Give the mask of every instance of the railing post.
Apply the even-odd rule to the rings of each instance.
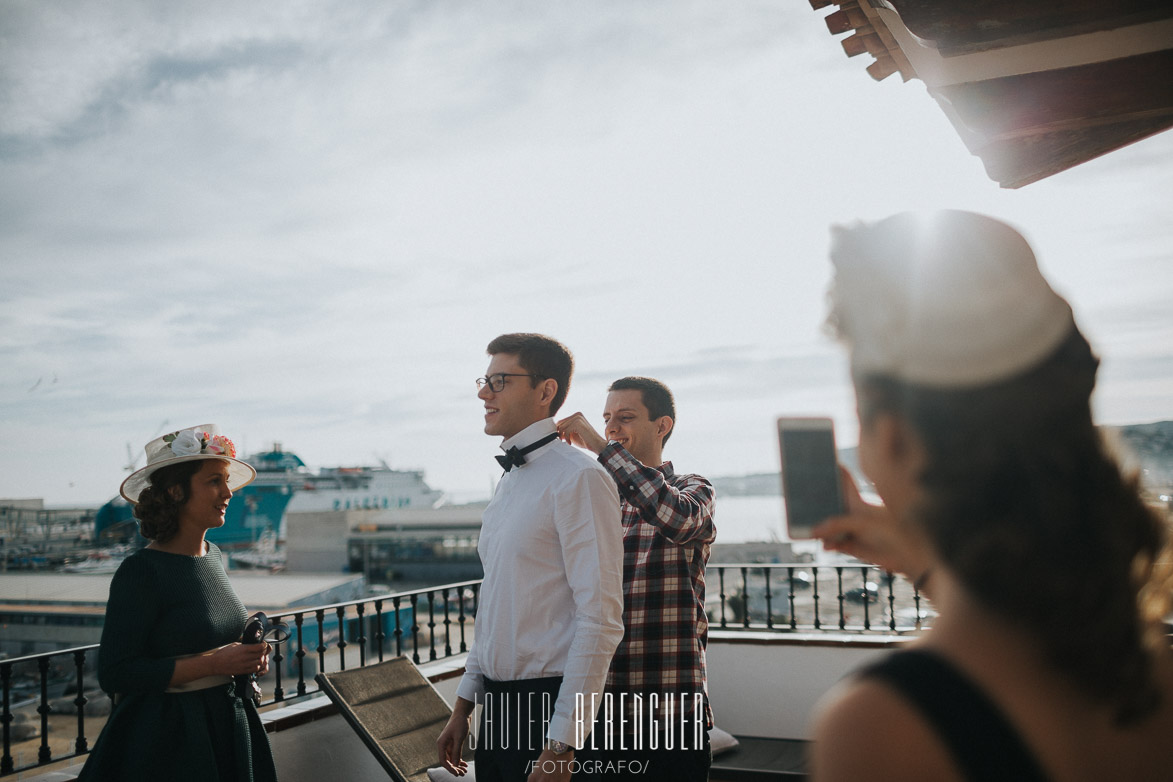
[[[721,612],[719,627],[723,629],[727,627],[726,612],[726,599],[727,597],[725,589],[725,569],[722,567],[718,567],[719,593]]]
[[[796,596],[794,584],[794,574],[795,568],[791,566],[787,568],[788,574],[788,601],[790,618],[789,625],[791,630],[797,630],[796,602]]]
[[[384,630],[382,609],[383,599],[375,599],[376,620],[377,624],[375,637],[378,651],[378,656],[379,662],[384,662],[384,645],[386,637]]]
[[[921,629],[921,592],[914,582],[913,587],[914,592],[913,597],[914,601],[915,617],[914,627],[917,629]]]
[[[870,567],[861,567],[861,571],[863,582],[862,587],[863,595],[864,617],[864,630],[870,630],[870,593],[868,589],[868,578]]]
[[[413,649],[412,660],[418,665],[421,661],[419,654],[419,633],[420,627],[418,621],[418,595],[412,592],[410,599],[412,614],[412,624],[411,629]]]
[[[315,613],[317,627],[318,641],[318,645],[316,650],[318,654],[318,672],[323,674],[326,670],[324,655],[328,648],[325,644],[324,631],[324,609],[317,609]]]
[[[427,594],[429,622],[428,620],[429,638],[429,661],[434,661],[438,657],[435,646],[436,642],[435,635],[435,627],[436,627],[434,606],[435,596],[435,591],[428,591]]]
[[[299,611],[295,616],[295,620],[297,639],[297,649],[295,656],[297,660],[298,676],[297,692],[298,696],[305,695],[307,691],[304,674],[304,659],[306,655],[303,639],[303,614]]]
[[[884,575],[880,578],[887,581],[888,591],[889,621],[888,625],[891,631],[895,631],[897,627],[896,617],[894,587],[895,575],[889,571],[884,571]]]
[[[465,653],[467,650],[465,638],[465,629],[466,618],[464,608],[465,601],[463,588],[461,588],[458,597],[458,625],[460,637],[460,643],[459,645],[460,653]]]
[[[815,565],[812,569],[813,592],[814,628],[817,630],[821,629],[821,614],[819,606],[820,597],[819,584],[819,567]]]
[[[77,673],[77,696],[74,701],[77,708],[78,732],[75,743],[75,754],[82,754],[86,752],[88,747],[85,734],[84,713],[84,707],[88,701],[84,694],[84,670],[86,653],[84,649],[80,649],[74,652],[74,657]]]
[[[766,622],[767,629],[773,629],[772,604],[771,581],[771,576],[773,569],[769,567],[763,567],[765,579]]]
[[[284,642],[278,642],[274,644],[274,649],[272,658],[275,678],[274,687],[274,702],[282,702],[284,699],[284,691],[282,685],[282,664],[285,658],[282,653]]]
[[[48,737],[49,730],[48,719],[50,711],[48,692],[48,679],[49,657],[45,656],[38,659],[38,667],[40,675],[41,702],[37,709],[41,716],[41,734],[42,740],[38,752],[38,762],[43,764],[53,759]]]
[[[446,587],[443,591],[444,617],[443,622],[445,629],[445,657],[452,656],[451,635],[450,602],[450,590]]]
[[[11,712],[10,691],[12,668],[12,663],[0,663],[0,688],[2,688],[2,711],[0,711],[0,721],[2,728],[3,753],[0,757],[0,774],[8,774],[14,772],[14,759],[11,753],[11,731],[10,726],[14,718]]]
[[[393,603],[395,615],[395,627],[394,634],[396,642],[396,656],[402,656],[402,642],[403,630],[401,624],[400,612],[401,608],[401,598],[397,596],[393,598]]]
[[[364,603],[356,604],[357,620],[359,628],[359,636],[357,640],[359,645],[360,657],[360,668],[365,667],[366,647],[367,638],[364,611]]]
[[[339,640],[337,645],[340,653],[339,659],[341,672],[346,670],[345,659],[345,649],[347,645],[345,634],[346,626],[344,617],[345,611],[344,607],[340,606],[335,609],[338,624]]]
[[[846,625],[845,618],[845,596],[843,586],[843,566],[838,566],[835,568],[837,576],[837,594],[839,609],[839,621],[838,625],[840,630],[844,630]]]
[[[749,610],[748,568],[740,567],[741,577],[742,617],[743,628],[748,629],[750,625]]]

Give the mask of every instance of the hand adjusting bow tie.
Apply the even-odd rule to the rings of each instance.
[[[508,448],[503,455],[496,455],[494,457],[505,471],[508,472],[514,467],[522,467],[527,461],[525,457],[527,454],[552,441],[558,437],[557,432],[550,434],[527,446],[520,449],[515,446]]]

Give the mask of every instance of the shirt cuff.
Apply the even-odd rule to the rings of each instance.
[[[456,692],[456,696],[474,703],[480,703],[484,692],[483,679],[480,674],[474,674],[466,672],[462,677]]]
[[[622,461],[622,455],[625,451],[624,447],[620,444],[610,440],[599,453],[597,458],[600,463],[609,468],[619,466],[610,464],[611,458],[619,456]]]
[[[574,721],[563,716],[553,715],[549,723],[546,738],[562,742],[580,750],[585,744],[586,740],[590,733],[591,725],[577,726]]]

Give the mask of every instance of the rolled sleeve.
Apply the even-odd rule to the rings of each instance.
[[[714,522],[714,489],[709,481],[697,475],[677,476],[683,478],[682,485],[674,485],[661,469],[644,465],[633,457],[623,446],[617,443],[609,443],[600,453],[598,460],[613,477],[624,500],[637,509],[640,519],[656,528],[659,533],[676,544],[711,543],[717,538]]]

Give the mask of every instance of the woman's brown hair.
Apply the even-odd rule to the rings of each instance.
[[[924,443],[928,456],[920,481],[925,496],[912,515],[930,537],[940,557],[984,606],[1033,634],[1049,661],[1090,698],[1113,705],[1121,725],[1140,719],[1159,701],[1151,666],[1155,654],[1165,647],[1159,621],[1169,606],[1169,537],[1165,524],[1140,498],[1136,478],[1124,478],[1092,421],[1090,399],[1099,362],[1077,329],[1042,363],[1010,379],[993,384],[957,390],[924,387],[877,375],[856,379],[863,425],[880,412],[894,413],[908,422]]]
[[[195,459],[174,465],[163,467],[151,474],[148,486],[143,489],[139,496],[139,502],[133,507],[133,513],[140,522],[140,533],[144,537],[164,544],[178,533],[180,510],[190,497],[192,477],[204,466],[205,459]]]

